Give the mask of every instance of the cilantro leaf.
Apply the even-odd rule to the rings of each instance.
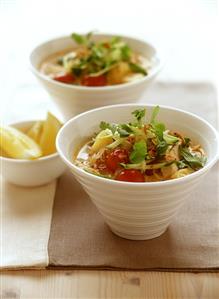
[[[157,106],[153,108],[151,118],[150,123],[155,123],[155,120],[160,110],[160,108],[161,107]]]
[[[133,132],[129,125],[125,124],[121,124],[120,126],[121,128],[129,133],[132,133]]]
[[[131,152],[130,157],[129,156],[131,162],[134,163],[138,163],[142,162],[145,158],[147,154],[147,146],[145,141],[143,140],[136,142],[133,147],[133,151]]]
[[[82,35],[76,33],[72,33],[72,35],[71,36],[74,41],[79,44],[84,44],[86,41],[87,40],[86,37],[85,37]]]
[[[101,122],[99,126],[101,130],[103,130],[107,129],[111,130],[113,134],[115,133],[117,129],[117,125],[115,124],[110,124],[106,122],[102,121]]]
[[[138,73],[143,73],[141,74],[146,75],[148,74],[146,70],[147,69],[145,69],[139,65],[134,63],[129,63],[130,68],[133,72]]]
[[[204,167],[205,163],[206,163],[207,159],[205,156],[201,156],[201,157],[195,154],[190,152],[189,149],[185,147],[181,147],[180,149],[180,153],[182,157],[183,157],[185,161],[184,162],[188,164],[192,169],[197,170],[203,167]]]
[[[153,126],[155,133],[160,141],[163,141],[163,134],[166,129],[165,130],[165,125],[162,123],[154,123]]]
[[[145,117],[146,110],[145,108],[143,109],[138,109],[132,112],[132,113],[135,117],[139,124],[141,125],[142,119],[143,118]]]
[[[159,106],[155,106],[153,109],[150,122],[151,125],[154,130],[154,132],[156,135],[158,139],[158,141],[165,141],[163,137],[163,134],[165,130],[165,125],[162,123],[157,122],[156,119],[157,116],[159,112],[160,108]]]
[[[124,129],[120,128],[117,129],[119,130],[117,130],[120,135],[120,137],[127,137],[131,134]]]
[[[157,146],[157,154],[160,156],[165,155],[166,151],[168,147],[168,144],[164,141],[159,141],[158,145]]]
[[[179,138],[175,136],[171,135],[166,132],[163,132],[163,136],[164,142],[165,140],[167,144],[170,145],[177,143],[179,140]]]
[[[131,53],[132,52],[129,46],[128,45],[124,45],[121,49],[121,55],[123,60],[128,61],[130,59]]]
[[[179,161],[177,161],[177,165],[179,169],[182,169],[188,166],[181,160]]]
[[[86,35],[86,39],[89,40],[90,40],[93,35],[94,32],[92,30],[90,33],[89,31]]]
[[[88,45],[91,38],[93,34],[93,32],[90,32],[85,35],[81,35],[77,33],[73,33],[71,34],[71,38],[78,44],[84,44]]]

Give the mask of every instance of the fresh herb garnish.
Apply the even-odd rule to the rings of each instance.
[[[164,141],[158,141],[157,150],[157,152],[158,156],[162,156],[165,155],[166,152],[168,148],[168,144]]]
[[[183,169],[183,168],[187,167],[187,163],[186,165],[182,160],[178,161],[176,163],[179,169]]]
[[[129,61],[129,60],[131,56],[132,51],[131,51],[130,47],[127,46],[129,45],[124,45],[121,49],[121,55],[123,60],[125,61]]]
[[[76,33],[72,33],[71,37],[73,38],[76,43],[81,44],[85,44],[87,40],[88,39],[84,36]]]
[[[146,112],[146,109],[138,109],[132,112],[132,113],[136,119],[139,125],[142,125],[142,120],[145,116]]]
[[[91,165],[88,164],[90,169],[94,168],[94,173],[107,173],[112,179],[116,179],[121,170],[121,165],[124,169],[124,179],[129,181],[128,175],[133,174],[141,174],[142,178],[145,176],[145,181],[158,181],[177,178],[187,175],[201,168],[205,165],[207,159],[200,145],[190,145],[190,139],[181,135],[177,132],[173,132],[165,129],[165,125],[156,120],[159,110],[159,105],[152,110],[151,118],[149,123],[144,123],[143,119],[145,116],[145,109],[138,109],[132,112],[135,118],[135,123],[117,124],[112,124],[102,121],[100,124],[101,131],[94,139],[88,152]],[[95,151],[94,149],[96,143],[102,151]],[[125,171],[126,170],[136,170],[132,172]],[[100,141],[101,146],[97,143]],[[91,155],[95,152],[95,156]],[[100,168],[97,167],[100,163]],[[172,165],[171,169],[168,167]]]
[[[117,130],[121,137],[127,137],[131,134],[129,132],[124,129],[123,129],[119,127]]]
[[[154,124],[157,116],[160,110],[160,107],[159,106],[155,106],[152,111],[152,113],[150,123],[153,124]]]
[[[165,142],[169,145],[172,145],[178,142],[179,140],[179,138],[175,136],[169,134],[165,131],[164,133],[163,131],[163,138]]]
[[[195,153],[191,153],[188,148],[184,147],[181,147],[180,149],[180,153],[181,155],[184,159],[184,163],[188,164],[192,169],[197,170],[203,167],[204,167],[205,164],[207,160],[208,159],[204,156],[199,156],[196,154]]]
[[[129,65],[132,71],[138,73],[142,73],[143,75],[147,75],[148,74],[146,70],[147,69],[145,69],[139,65],[138,64],[130,63],[129,64]]]
[[[166,129],[164,124],[162,123],[154,123],[152,126],[157,137],[160,142],[163,141],[164,141],[163,138],[163,134]]]
[[[163,136],[163,134],[165,130],[165,125],[162,123],[157,122],[156,119],[157,116],[159,112],[160,108],[161,107],[157,106],[155,107],[154,107],[152,112],[151,119],[150,123],[158,139],[159,142],[164,141]]]
[[[114,37],[110,40],[105,42],[94,42],[90,39],[92,39],[93,32],[89,32],[87,35],[83,35],[76,33],[72,33],[71,38],[78,44],[87,47],[87,56],[80,58],[86,65],[86,73],[90,74],[93,76],[98,76],[106,73],[110,71],[112,67],[116,66],[119,63],[123,61],[127,63],[132,71],[135,73],[141,73],[147,76],[147,71],[139,65],[131,62],[132,51],[128,44],[122,41],[120,37]],[[84,69],[82,65],[77,65],[73,71],[73,73],[77,76],[82,74],[82,69]]]
[[[111,130],[113,134],[115,133],[117,129],[117,125],[115,124],[110,124],[106,122],[102,121],[101,122],[99,126],[101,130],[103,130],[107,129]]]
[[[146,157],[147,153],[147,145],[145,141],[146,140],[142,140],[137,142],[133,145],[133,150],[130,155],[130,161],[133,163],[139,163],[143,161]]]

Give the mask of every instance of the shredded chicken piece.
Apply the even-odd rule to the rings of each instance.
[[[168,149],[166,152],[165,156],[165,160],[168,161],[178,161],[180,160],[179,151],[179,146],[180,144],[178,143]]]
[[[162,174],[164,179],[166,179],[172,176],[173,174],[174,176],[174,173],[178,171],[178,168],[176,164],[174,164],[176,163],[172,164],[168,166],[162,168],[161,171]]]

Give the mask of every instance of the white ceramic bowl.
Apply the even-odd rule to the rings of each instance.
[[[120,36],[130,45],[131,48],[154,62],[154,66],[150,72],[149,75],[135,82],[111,86],[101,87],[88,87],[69,85],[58,82],[41,73],[39,67],[43,60],[52,54],[67,48],[71,48],[77,45],[69,36],[65,37],[57,38],[46,42],[40,45],[33,50],[30,56],[31,68],[33,72],[50,95],[63,115],[63,118],[66,120],[82,112],[99,107],[114,104],[133,103],[138,101],[145,91],[151,84],[161,69],[161,65],[160,56],[155,48],[147,42],[133,38],[124,36]],[[114,35],[106,34],[94,34],[94,40],[101,40],[112,37]]]
[[[193,190],[216,162],[219,156],[219,139],[217,131],[209,124],[206,121],[195,115],[184,111],[162,106],[158,117],[160,121],[164,122],[168,128],[180,131],[202,145],[207,154],[208,160],[206,165],[200,170],[182,178],[167,181],[146,183],[133,183],[116,181],[107,179],[93,175],[84,171],[72,163],[72,154],[81,142],[98,130],[99,123],[103,120],[107,122],[122,123],[132,121],[131,112],[140,107],[146,107],[149,118],[153,107],[153,105],[146,105],[127,104],[125,105],[109,106],[89,111],[75,117],[67,122],[59,132],[57,138],[57,149],[62,159],[66,163],[98,209],[113,232],[118,235],[127,239],[140,240],[150,239],[161,235],[167,228],[176,212]]]
[[[46,184],[59,177],[65,170],[66,166],[61,159],[58,153],[54,153],[54,154],[40,158],[36,160],[29,160],[15,159],[3,157],[0,157],[1,169],[2,176],[8,181],[17,185],[26,186],[38,186]],[[10,124],[14,127],[18,129],[22,129],[27,130],[35,121],[24,121],[26,122],[21,122],[13,124]]]

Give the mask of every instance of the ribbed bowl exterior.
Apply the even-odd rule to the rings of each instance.
[[[208,159],[206,165],[199,170],[182,178],[159,182],[143,183],[138,183],[120,182],[99,177],[91,174],[81,169],[73,164],[72,155],[76,150],[77,146],[84,137],[89,138],[93,133],[98,131],[99,124],[101,120],[112,123],[124,123],[130,121],[131,112],[143,106],[147,109],[149,120],[154,107],[153,105],[131,104],[109,106],[89,111],[75,117],[67,122],[60,131],[57,138],[57,149],[61,157],[71,170],[75,177],[81,184],[113,232],[122,237],[135,240],[144,240],[157,237],[165,231],[176,213],[179,212],[180,207],[191,194],[206,174],[218,160],[219,156],[219,139],[218,132],[209,124],[204,120],[193,114],[173,108],[162,106],[159,115],[159,120],[166,124],[166,127],[172,129],[182,132],[203,147],[206,153]]]
[[[149,187],[145,184],[141,186],[133,184],[128,188],[121,185],[112,187],[107,180],[98,186],[96,180],[91,177],[86,177],[82,174],[72,169],[72,171],[75,176],[98,209],[113,232],[122,237],[135,240],[144,240],[154,238],[160,236],[167,228],[177,211],[200,181],[200,177],[194,179],[186,182],[179,187],[179,186],[175,184],[160,188]]]
[[[93,90],[86,90],[66,89],[65,85],[61,84],[56,84],[56,82],[50,81],[45,80],[38,76],[37,77],[40,82],[44,87],[49,94],[59,110],[62,114],[65,121],[76,115],[89,110],[103,106],[106,106],[116,104],[134,103],[138,102],[144,93],[155,79],[155,75],[150,77],[147,81],[141,81],[134,85],[127,84],[124,88],[119,88],[107,90],[98,90],[98,93],[93,87]]]

